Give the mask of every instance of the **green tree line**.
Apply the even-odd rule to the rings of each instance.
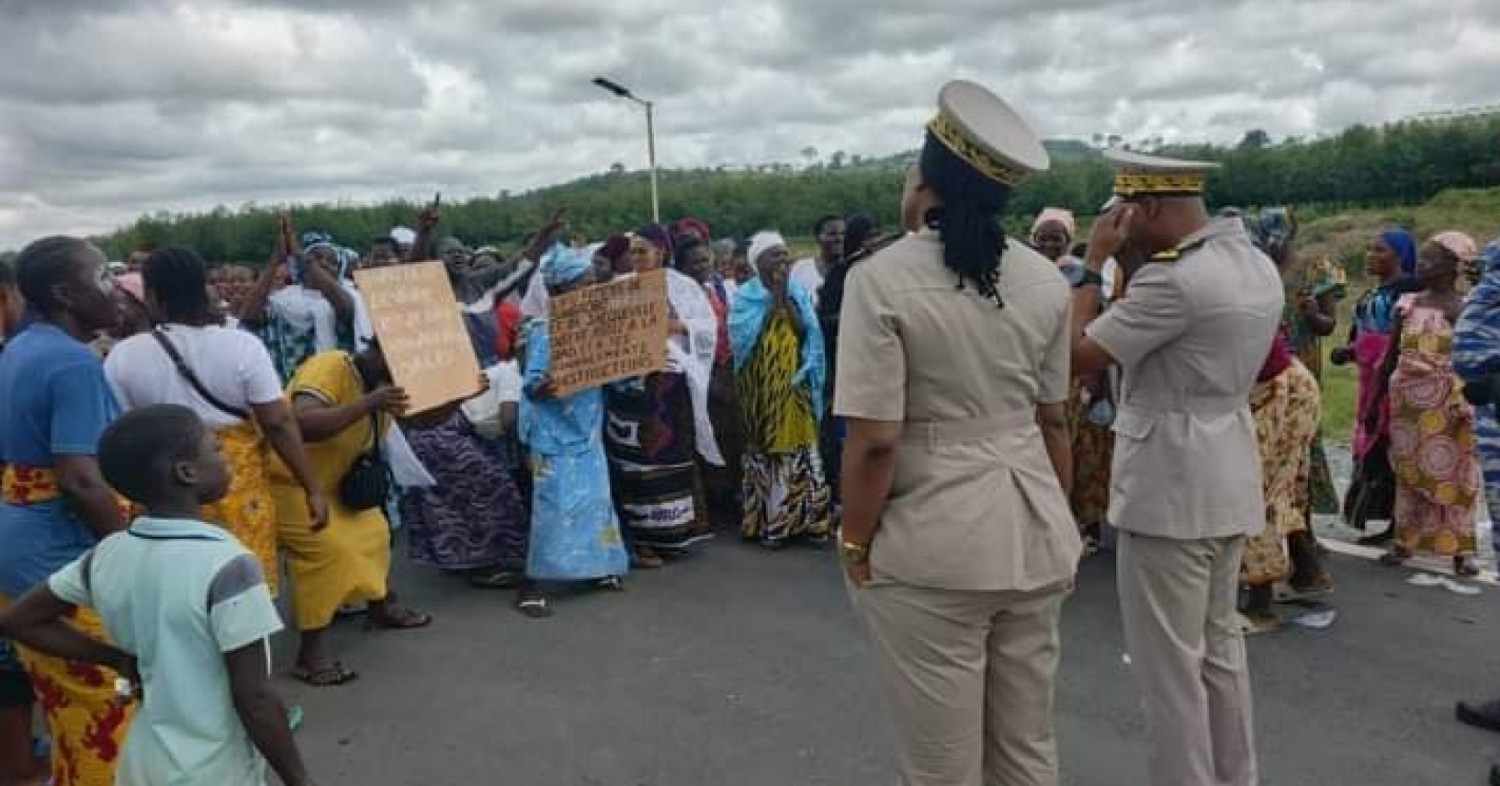
[[[1500,185],[1500,113],[1429,121],[1409,121],[1378,127],[1355,126],[1327,139],[1271,141],[1264,131],[1252,130],[1236,146],[1140,144],[1136,147],[1167,155],[1210,159],[1222,165],[1208,180],[1208,198],[1215,205],[1295,204],[1300,206],[1371,207],[1422,203],[1445,188],[1474,188]],[[697,216],[711,223],[715,236],[742,236],[772,226],[792,236],[807,236],[816,217],[827,213],[866,212],[887,229],[897,226],[901,181],[915,151],[878,159],[848,158],[840,151],[827,161],[797,168],[788,165],[663,171],[659,174],[663,217]],[[638,226],[649,215],[648,180],[645,172],[628,172],[616,164],[608,172],[518,195],[507,194],[443,205],[443,230],[472,243],[514,244],[542,222],[552,207],[568,206],[574,231],[591,239]],[[195,248],[209,260],[259,264],[273,247],[273,207],[251,204],[196,214],[153,214],[97,240],[115,258],[135,249],[175,243]],[[1052,169],[1025,182],[1012,197],[1007,223],[1011,232],[1024,232],[1030,217],[1047,205],[1068,207],[1082,216],[1093,215],[1110,193],[1111,171],[1095,146],[1119,142],[1118,138],[1096,137],[1094,147],[1075,141],[1048,142],[1054,156]],[[317,204],[288,206],[298,229],[330,232],[341,242],[361,249],[396,225],[413,225],[419,203],[394,200],[375,205]]]

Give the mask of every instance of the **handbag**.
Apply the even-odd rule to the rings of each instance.
[[[381,439],[379,412],[371,414],[372,448],[358,457],[340,482],[339,491],[340,502],[352,511],[358,512],[380,507],[387,501],[392,484],[391,473],[380,449]]]
[[[178,372],[200,398],[212,406],[224,413],[241,420],[248,420],[251,414],[245,410],[227,405],[211,393],[190,368],[167,336],[164,328],[158,327],[150,332],[172,361]]]

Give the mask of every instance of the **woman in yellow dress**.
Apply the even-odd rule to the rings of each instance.
[[[387,580],[391,555],[390,528],[379,501],[364,509],[354,509],[341,498],[340,485],[363,458],[383,466],[377,436],[387,434],[394,418],[405,414],[409,404],[405,391],[395,386],[377,341],[355,355],[336,350],[313,355],[296,372],[286,390],[313,464],[316,484],[328,499],[327,526],[322,526],[308,515],[301,488],[283,462],[275,462],[271,476],[273,497],[279,514],[279,533],[293,587],[292,606],[301,641],[293,676],[313,686],[342,685],[358,675],[345,667],[330,653],[324,634],[342,604],[368,604],[369,624],[384,629],[410,629],[428,626],[432,617],[395,604]],[[425,418],[447,417],[453,410],[444,406]]]

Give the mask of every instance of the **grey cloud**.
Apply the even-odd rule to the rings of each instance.
[[[604,170],[613,162],[644,166],[641,110],[590,85],[593,76],[608,75],[658,104],[660,162],[683,167],[799,160],[803,147],[878,156],[915,146],[941,83],[956,76],[978,79],[1005,95],[1045,134],[1087,138],[1094,133],[1233,141],[1249,127],[1303,137],[1441,108],[1494,101],[1494,74],[1500,71],[1500,4],[1488,0],[1355,2],[1351,0],[1227,0],[1214,4],[1165,0],[954,0],[914,3],[909,0],[494,0],[273,0],[1,2],[0,45],[20,67],[0,71],[0,210],[0,247],[15,246],[44,231],[104,231],[142,212],[283,201],[419,197],[435,187],[454,197],[528,188]]]

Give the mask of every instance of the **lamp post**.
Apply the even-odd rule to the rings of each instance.
[[[654,106],[652,102],[637,97],[629,89],[603,77],[595,77],[593,84],[617,96],[634,102],[644,107],[646,116],[649,167],[650,171],[651,205],[653,222],[660,222],[657,173],[654,138]]]

